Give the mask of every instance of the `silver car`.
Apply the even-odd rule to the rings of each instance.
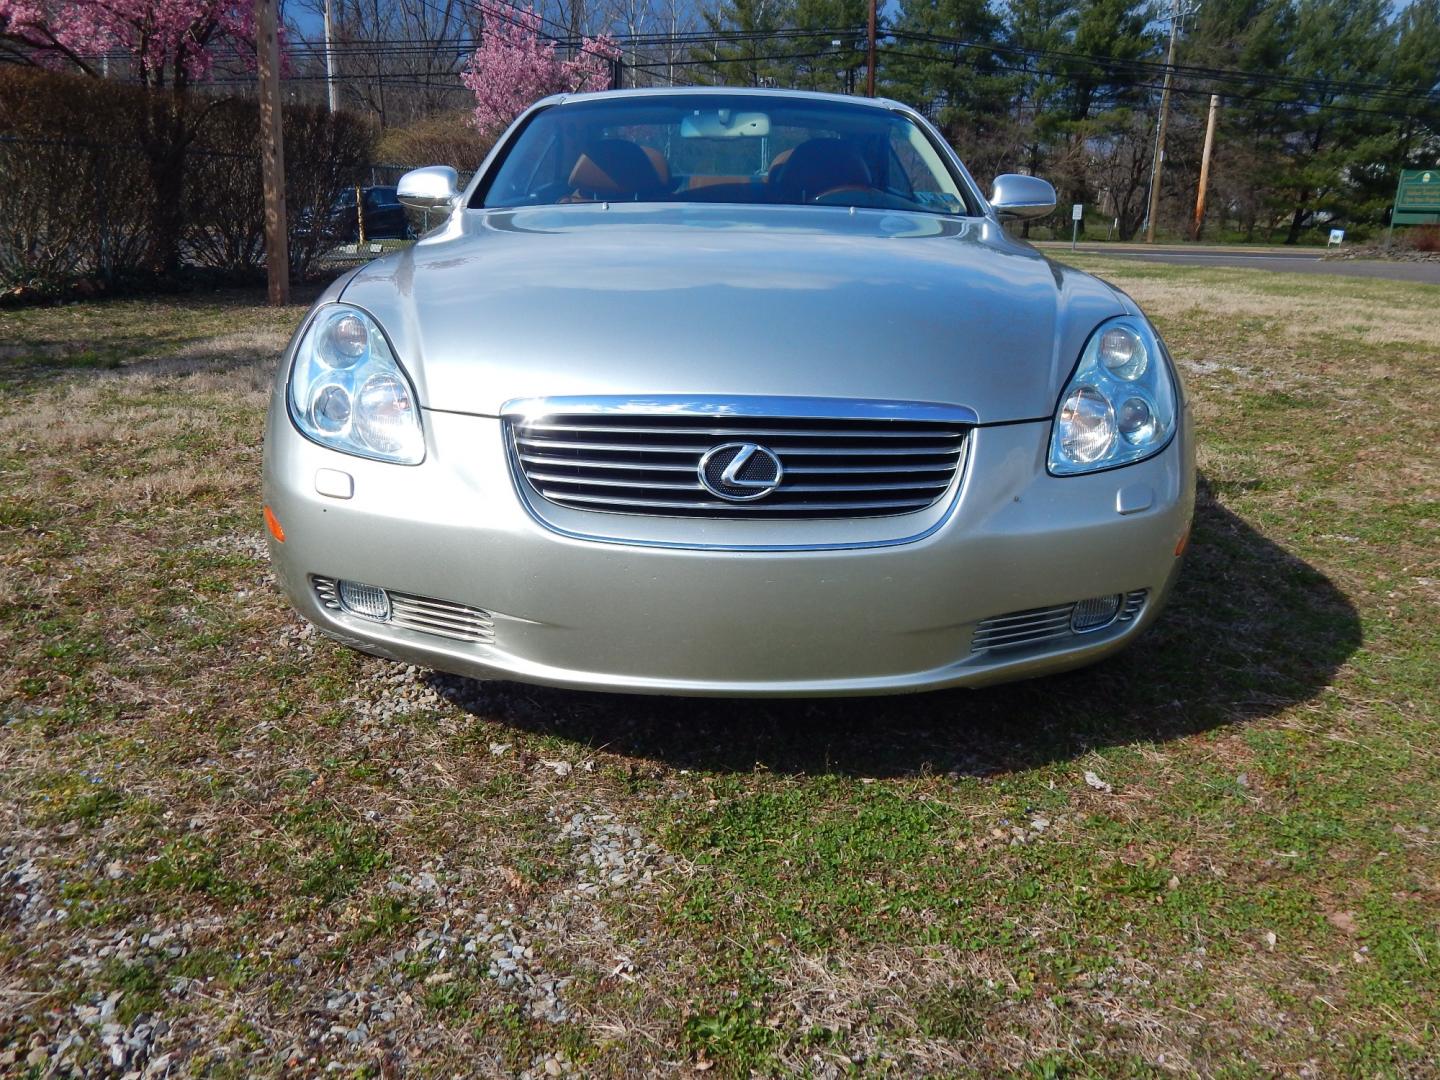
[[[267,424],[264,510],[274,567],[296,609],[326,634],[367,653],[466,675],[588,689],[690,695],[852,695],[983,685],[1089,664],[1125,647],[1156,618],[1179,569],[1191,522],[1195,477],[1190,410],[1163,341],[1130,298],[1103,281],[1053,263],[1002,231],[1002,220],[1051,212],[1054,189],[1032,176],[999,176],[988,201],[940,135],[918,113],[891,101],[769,91],[683,89],[615,92],[544,99],[514,122],[462,193],[450,168],[420,169],[401,179],[399,198],[438,226],[415,245],[335,281],[305,318],[282,361]]]

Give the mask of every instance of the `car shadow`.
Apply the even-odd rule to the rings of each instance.
[[[659,764],[695,770],[894,777],[928,773],[987,775],[1031,768],[1109,745],[1163,741],[1269,715],[1316,696],[1361,643],[1361,624],[1355,608],[1325,575],[1265,537],[1216,501],[1213,490],[1202,479],[1188,560],[1163,616],[1130,649],[1096,666],[1061,675],[977,690],[949,690],[916,695],[835,699],[703,699],[589,693],[430,674],[429,681],[448,701],[486,720]]]

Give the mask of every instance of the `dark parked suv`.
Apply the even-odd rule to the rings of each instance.
[[[359,189],[362,199],[365,240],[410,238],[411,232],[394,186],[372,186]],[[352,187],[344,190],[331,209],[331,219],[337,242],[355,242],[360,238],[356,209],[356,188]]]

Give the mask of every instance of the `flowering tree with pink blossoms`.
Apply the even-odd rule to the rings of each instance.
[[[195,137],[196,110],[191,108],[190,85],[209,76],[219,50],[228,46],[243,59],[255,55],[252,0],[0,0],[0,56],[43,67],[74,70],[97,77],[105,71],[100,54],[129,54],[141,81],[154,92],[141,132],[116,132],[117,140],[137,139],[144,151],[153,195],[153,226],[149,261],[155,270],[168,273],[178,269],[184,198],[184,164],[189,145]]]
[[[541,37],[542,19],[537,12],[516,7],[505,0],[480,0],[482,27],[479,46],[461,74],[461,82],[477,96],[473,122],[480,133],[495,136],[532,102],[549,94],[609,89],[612,81],[612,62],[620,57],[620,49],[609,35],[583,39],[579,52],[572,58],[557,57],[556,42]]]
[[[0,51],[27,62],[54,67],[70,67],[94,76],[101,73],[99,53],[128,53],[136,60],[139,76],[147,86],[181,92],[211,72],[216,48],[227,44],[254,51],[253,4],[247,0],[0,0]]]

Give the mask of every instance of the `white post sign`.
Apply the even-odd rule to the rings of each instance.
[[[1078,237],[1078,227],[1083,218],[1083,204],[1072,204],[1072,251],[1076,250],[1076,246]]]
[[[1345,234],[1345,230],[1332,228],[1329,233],[1329,238],[1326,247],[1343,244]]]

